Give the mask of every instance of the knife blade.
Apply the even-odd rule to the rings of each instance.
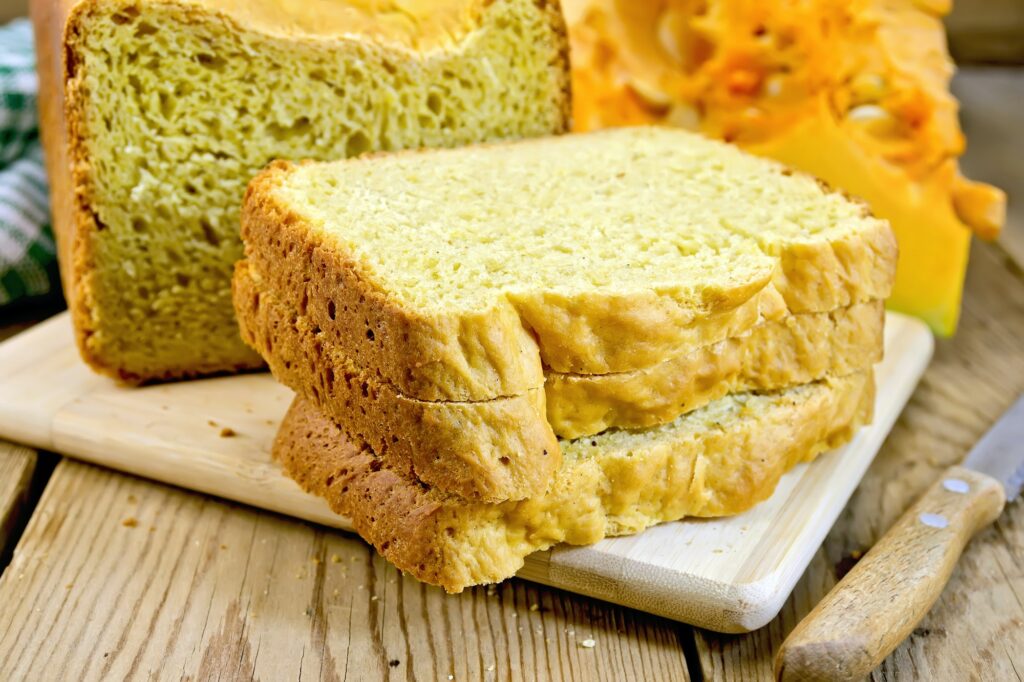
[[[993,427],[982,437],[964,460],[963,467],[989,475],[1002,483],[1008,501],[1013,501],[1019,495],[1024,484],[1024,395],[1010,407]]]
[[[1018,496],[1024,483],[1024,396],[1017,400],[969,453],[962,465],[950,467],[798,625],[781,646],[774,665],[777,678],[785,680],[857,680],[865,677],[910,634],[941,594],[963,550],[972,537],[998,517],[1007,500]]]

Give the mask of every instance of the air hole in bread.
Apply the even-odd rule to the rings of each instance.
[[[146,22],[139,22],[135,29],[135,37],[144,37],[153,35],[157,33],[159,29],[155,26]]]
[[[357,156],[366,152],[372,147],[369,139],[363,131],[359,131],[350,136],[346,145],[346,155],[349,157]]]
[[[116,24],[121,25],[129,24],[133,22],[138,18],[140,11],[137,7],[131,6],[125,8],[111,17],[112,21]]]
[[[221,243],[221,239],[216,230],[207,218],[200,218],[199,223],[205,241],[212,246],[219,247]]]
[[[226,65],[226,61],[224,58],[214,55],[201,53],[201,54],[196,55],[196,61],[201,65],[208,69],[219,71],[223,70]]]

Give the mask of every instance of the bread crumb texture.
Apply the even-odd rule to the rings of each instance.
[[[873,374],[869,371],[776,392],[736,394],[718,400],[662,426],[640,430],[612,430],[592,437],[562,442],[563,464],[546,492],[532,499],[494,504],[473,503],[438,492],[418,480],[393,469],[367,449],[347,439],[341,429],[308,402],[298,397],[286,416],[273,449],[287,474],[307,490],[324,497],[335,511],[350,518],[358,532],[397,567],[425,581],[455,593],[471,585],[500,581],[515,574],[528,554],[562,542],[587,545],[607,536],[631,534],[655,524],[688,516],[711,517],[740,513],[770,496],[783,472],[849,440],[858,427],[870,421],[874,391]]]
[[[878,223],[863,206],[825,188],[816,180],[701,137],[660,128],[636,128],[601,134],[565,136],[532,143],[480,147],[433,154],[405,154],[343,163],[303,165],[284,175],[277,189],[281,201],[294,208],[317,232],[371,268],[397,299],[411,306],[482,308],[503,292],[514,300],[527,298],[536,291],[565,296],[612,288],[626,293],[654,290],[685,305],[708,304],[704,291],[718,286],[724,289],[775,265],[774,257],[799,240],[825,240],[877,230]]]
[[[364,1],[291,3],[230,0],[143,2],[104,0],[77,4],[68,19],[67,95],[70,140],[77,200],[72,306],[84,355],[95,367],[129,381],[192,375],[257,365],[261,358],[241,342],[233,316],[229,288],[231,267],[242,255],[237,212],[248,179],[274,158],[345,158],[371,151],[454,145],[559,132],[567,126],[568,94],[565,33],[557,3],[522,0],[369,3]]]

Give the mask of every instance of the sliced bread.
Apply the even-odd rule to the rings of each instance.
[[[41,120],[64,286],[82,354],[91,367],[126,381],[158,380],[258,366],[261,359],[239,339],[230,300],[232,266],[242,253],[237,217],[247,181],[273,158],[344,158],[372,151],[462,144],[564,132],[569,109],[567,41],[557,0],[440,0],[432,2],[370,2],[354,0],[32,0],[39,51]]]
[[[700,348],[645,370],[607,375],[568,375],[549,372],[544,386],[519,395],[485,401],[424,401],[406,396],[328,347],[304,318],[294,315],[273,294],[261,291],[247,263],[239,263],[234,282],[239,321],[243,337],[266,358],[275,376],[339,424],[353,441],[364,443],[393,468],[447,493],[469,499],[493,502],[530,497],[543,493],[562,460],[556,436],[571,437],[593,434],[611,427],[642,427],[668,422],[729,393],[756,390],[777,390],[831,376],[843,376],[869,367],[881,356],[884,313],[881,302],[859,304],[827,313],[804,313],[764,322],[743,335]]]
[[[321,342],[408,397],[426,400],[476,401],[523,394],[543,384],[543,370],[596,374],[640,369],[746,330],[762,319],[757,296],[772,290],[790,312],[822,312],[887,296],[892,285],[897,249],[888,224],[871,216],[864,206],[776,163],[750,156],[730,146],[675,129],[633,128],[498,145],[394,154],[323,164],[276,163],[250,183],[241,217],[246,257],[271,294],[320,331]]]
[[[885,312],[883,301],[874,301],[826,312],[794,314],[761,323],[748,332],[670,359],[647,369],[600,375],[571,374],[547,372],[545,385],[547,418],[556,434],[564,439],[596,434],[609,428],[638,428],[662,424],[730,393],[777,390],[833,376],[843,376],[869,367],[883,358]]]
[[[546,419],[545,393],[542,385],[515,396],[491,401],[425,401],[404,395],[391,384],[359,368],[322,337],[322,331],[262,287],[246,262],[239,262],[233,282],[235,305],[243,338],[264,356],[276,378],[346,425],[346,431],[360,442],[366,442],[393,468],[462,498],[495,501],[518,499],[543,492],[561,461],[558,443]]]
[[[634,533],[652,525],[689,516],[720,516],[742,512],[770,495],[783,472],[849,440],[857,428],[869,421],[873,403],[873,376],[870,371],[800,386],[778,393],[733,395],[716,401],[665,426],[637,431],[611,431],[597,436],[563,443],[564,461],[548,491],[530,500],[497,504],[472,503],[446,495],[395,469],[367,449],[348,440],[340,429],[307,401],[297,398],[284,420],[273,450],[287,474],[308,491],[324,497],[335,511],[351,519],[358,533],[396,566],[424,581],[456,593],[471,585],[500,581],[515,574],[528,554],[561,542],[587,544],[608,536]]]

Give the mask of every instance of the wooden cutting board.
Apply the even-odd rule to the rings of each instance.
[[[874,425],[861,431],[851,443],[785,475],[773,496],[749,512],[726,519],[681,521],[660,526],[633,537],[608,539],[587,547],[562,546],[530,556],[518,576],[722,632],[741,632],[761,627],[776,615],[878,450],[926,367],[933,349],[933,338],[923,323],[891,312],[887,317],[886,358],[877,368],[878,392]],[[270,459],[269,450],[278,424],[293,396],[267,374],[254,374],[130,389],[94,374],[78,359],[67,314],[61,314],[0,345],[0,437],[169,483],[338,528],[350,529],[347,520],[332,513],[323,501],[300,490]]]

